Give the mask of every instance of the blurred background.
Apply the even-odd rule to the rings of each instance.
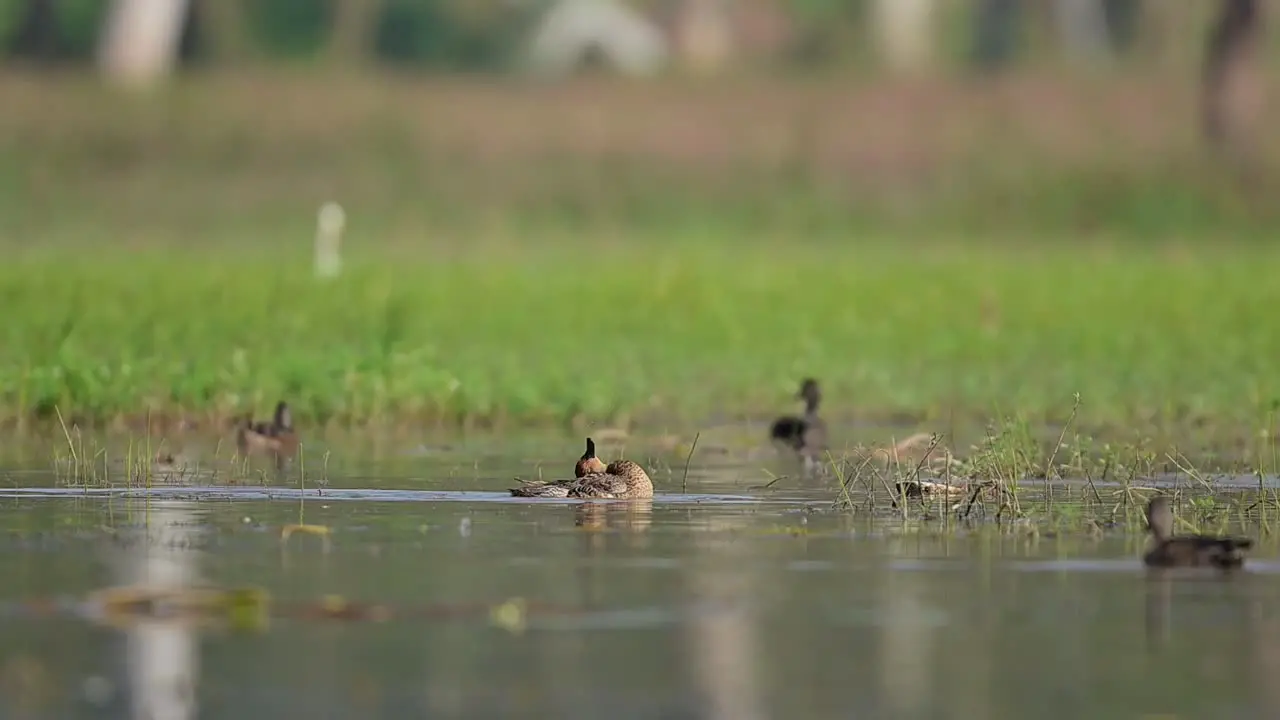
[[[1280,0],[0,0],[0,429],[32,427],[49,441],[4,442],[3,483],[68,491],[59,501],[10,491],[0,516],[0,596],[53,597],[147,577],[151,562],[194,568],[204,547],[217,583],[269,588],[273,596],[398,602],[444,619],[320,629],[285,616],[265,638],[219,637],[199,656],[193,631],[165,622],[173,642],[144,622],[127,639],[69,620],[45,623],[1,605],[0,703],[69,698],[93,718],[125,676],[156,678],[162,699],[191,700],[197,676],[207,713],[275,718],[360,707],[348,716],[489,715],[734,718],[848,716],[851,708],[897,717],[1276,716],[1275,533],[1256,529],[1260,570],[1228,583],[1137,583],[1147,484],[1198,495],[1177,510],[1209,533],[1254,516],[1274,524],[1280,456],[1280,249],[1276,237],[1275,45],[1265,32]],[[518,478],[561,477],[587,437],[649,469],[660,500],[633,513],[496,502]],[[233,420],[264,419],[285,398],[303,435],[300,462],[283,478],[219,471],[234,446]],[[1010,489],[971,522],[935,502],[876,506],[874,496],[945,456],[944,479],[995,480]],[[820,380],[832,473],[806,479],[796,457],[769,449],[769,422],[802,411],[795,391],[804,377]],[[99,503],[87,491],[141,488],[177,466],[253,492],[137,494]],[[531,634],[498,634],[485,617],[527,596]],[[112,529],[143,521],[173,541],[136,543]],[[134,558],[109,571],[98,553],[120,547]],[[282,542],[302,524],[321,526],[322,537]]]
[[[1137,0],[319,0],[2,0],[0,38],[6,59],[4,141],[20,161],[5,230],[47,229],[39,208],[66,202],[101,204],[147,228],[214,210],[291,215],[326,199],[372,203],[378,223],[491,223],[498,208],[524,220],[637,222],[716,210],[816,230],[857,220],[888,224],[939,213],[956,229],[1012,226],[1070,232],[1122,225],[1126,231],[1163,233],[1271,218],[1249,192],[1263,177],[1234,185],[1203,164],[1205,150],[1264,166],[1265,67],[1275,53],[1260,41],[1265,0],[1165,3]],[[157,107],[85,89],[98,81],[133,89],[179,86]],[[147,204],[157,184],[165,188],[167,212]]]
[[[1277,51],[1265,35],[1267,0],[255,0],[0,0],[0,188],[0,244],[10,256],[10,301],[26,308],[0,357],[8,417],[52,418],[58,405],[97,419],[177,408],[225,416],[291,396],[301,418],[366,420],[387,413],[450,419],[627,420],[638,412],[775,412],[806,374],[826,377],[832,403],[907,424],[963,409],[985,418],[995,403],[1061,420],[1079,391],[1123,421],[1230,412],[1254,422],[1273,402],[1267,283],[1257,279],[1272,257],[1189,257],[1190,250],[1271,237],[1280,218],[1268,97]],[[343,278],[337,286],[310,282],[318,210],[328,202],[341,206]],[[566,352],[589,326],[596,333],[595,354]],[[1060,254],[1101,244],[1130,248],[1119,255]],[[588,303],[563,278],[597,278]]]

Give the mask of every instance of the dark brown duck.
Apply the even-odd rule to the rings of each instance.
[[[806,377],[795,397],[805,402],[805,413],[801,416],[782,416],[775,420],[770,429],[771,439],[808,457],[815,456],[824,449],[826,444],[826,423],[817,415],[821,394],[817,380]]]
[[[1248,538],[1221,537],[1205,535],[1193,535],[1173,536],[1174,516],[1169,498],[1160,496],[1152,499],[1147,506],[1148,529],[1154,537],[1155,545],[1144,557],[1144,563],[1151,567],[1213,567],[1225,569],[1238,568],[1244,564],[1244,551],[1252,547],[1253,541]]]

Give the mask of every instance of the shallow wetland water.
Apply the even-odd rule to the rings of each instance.
[[[1275,541],[1262,537],[1246,572],[1227,578],[1202,574],[1152,575],[1140,565],[1145,538],[1130,530],[1033,535],[988,521],[960,528],[880,513],[874,517],[831,512],[831,484],[796,482],[760,490],[785,463],[694,457],[684,493],[681,464],[653,472],[659,495],[652,502],[591,504],[517,500],[504,495],[515,475],[555,474],[572,467],[572,443],[562,438],[540,452],[535,442],[480,454],[465,446],[364,461],[332,452],[320,487],[321,458],[309,452],[305,490],[295,466],[284,479],[232,484],[207,476],[144,488],[116,486],[68,487],[38,458],[0,470],[0,718],[386,718],[425,717],[700,718],[1252,718],[1280,716],[1280,570]],[[261,589],[254,622],[202,623],[183,613],[106,613],[93,592],[146,583]],[[281,537],[293,525],[324,526],[327,535],[297,531]]]

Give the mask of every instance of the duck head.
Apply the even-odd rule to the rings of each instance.
[[[802,383],[795,398],[804,400],[807,408],[811,411],[816,410],[821,398],[821,394],[818,383],[814,378],[806,378]]]
[[[586,440],[586,450],[575,466],[575,477],[582,477],[589,474],[602,473],[606,471],[606,465],[596,455],[595,443],[589,436]]]
[[[1148,530],[1158,542],[1172,537],[1173,531],[1173,515],[1170,500],[1166,497],[1160,496],[1152,499],[1149,503],[1146,511]]]

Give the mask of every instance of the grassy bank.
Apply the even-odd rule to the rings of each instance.
[[[1086,418],[1096,422],[1260,422],[1280,396],[1280,335],[1274,331],[1280,288],[1270,281],[1280,250],[1235,245],[1221,251],[1163,250],[1129,246],[1021,247],[916,243],[908,253],[891,244],[790,242],[783,253],[769,238],[538,238],[519,244],[504,236],[447,254],[365,251],[336,282],[310,278],[306,242],[293,249],[228,251],[204,247],[133,254],[87,250],[76,256],[29,256],[0,267],[7,316],[0,379],[2,409],[9,418],[49,416],[53,410],[97,420],[152,410],[224,415],[288,396],[308,419],[499,419],[549,421],[650,412],[701,418],[713,413],[785,409],[797,378],[810,373],[826,381],[831,417],[1018,413],[1032,419],[1065,417],[1075,392],[1084,396]]]
[[[306,421],[562,421],[764,413],[792,407],[789,395],[803,374],[825,380],[831,417],[1066,416],[1079,392],[1087,424],[1227,422],[1250,432],[1260,427],[1279,395],[1276,250],[1260,244],[1278,220],[1265,146],[1251,175],[1239,176],[1205,162],[1195,144],[1192,87],[1154,76],[1087,83],[1058,77],[1020,78],[988,85],[938,79],[907,85],[765,80],[702,86],[583,83],[541,88],[416,78],[201,77],[156,97],[126,100],[73,78],[0,76],[0,147],[12,161],[0,168],[0,295],[5,314],[0,353],[0,416],[9,421],[66,416],[96,421],[156,414],[218,419],[288,396]],[[315,208],[329,198],[342,201],[351,216],[345,276],[323,284],[308,275]]]

